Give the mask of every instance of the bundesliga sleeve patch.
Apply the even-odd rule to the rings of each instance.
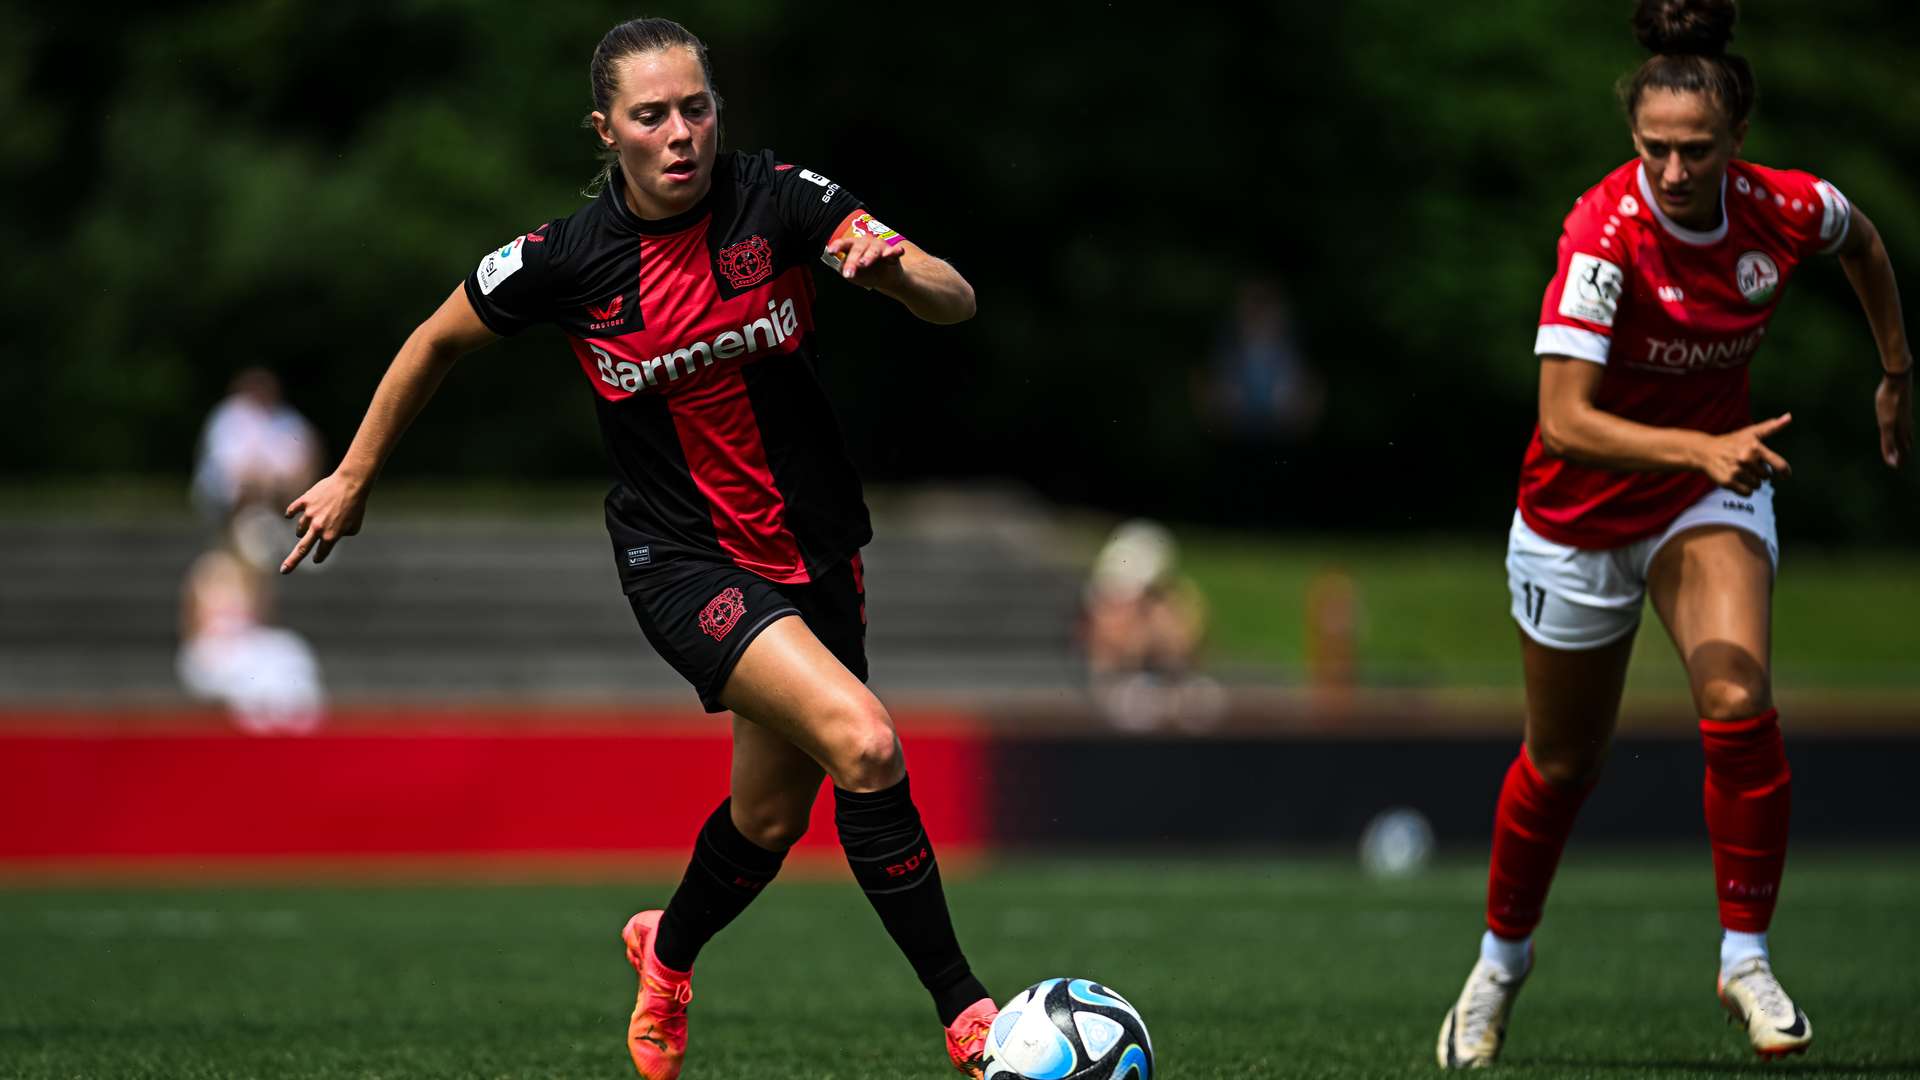
[[[1585,253],[1574,253],[1570,262],[1558,310],[1560,315],[1608,327],[1613,326],[1624,283],[1624,273],[1618,265]]]
[[[1838,250],[1845,239],[1849,228],[1852,210],[1849,202],[1843,194],[1824,180],[1816,180],[1814,187],[1822,205],[1822,220],[1819,232],[1820,239],[1824,242],[1822,253],[1831,253]]]
[[[522,236],[515,239],[507,245],[486,255],[477,269],[477,280],[483,295],[489,295],[503,281],[519,270],[523,264],[523,246],[526,239]]]

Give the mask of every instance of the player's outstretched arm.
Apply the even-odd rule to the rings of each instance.
[[[1745,496],[1770,477],[1791,475],[1789,462],[1766,446],[1763,440],[1788,425],[1790,413],[1719,436],[1688,429],[1652,426],[1632,421],[1597,407],[1594,402],[1604,369],[1591,361],[1546,355],[1542,357],[1539,415],[1541,441],[1548,453],[1598,467],[1640,471],[1700,471],[1716,482]]]
[[[825,246],[828,253],[842,257],[841,274],[847,280],[896,299],[921,319],[935,324],[952,324],[968,320],[977,312],[973,288],[952,265],[927,253],[906,239],[895,237],[895,243],[863,234],[837,236]]]
[[[405,430],[422,409],[458,358],[496,338],[475,313],[462,285],[457,287],[440,308],[412,333],[393,359],[341,464],[288,506],[285,516],[295,519],[300,538],[279,569],[290,574],[311,551],[315,564],[322,562],[340,538],[358,533],[370,488]]]
[[[1911,452],[1913,440],[1913,358],[1905,332],[1898,289],[1889,255],[1875,226],[1856,206],[1852,212],[1848,236],[1836,254],[1866,313],[1878,348],[1883,377],[1875,396],[1876,416],[1880,434],[1881,456],[1889,467],[1899,467]]]

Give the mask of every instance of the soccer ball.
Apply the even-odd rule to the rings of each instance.
[[[1137,1009],[1113,991],[1089,980],[1052,978],[1027,988],[1003,1006],[989,1032],[985,1052],[985,1080],[1151,1080],[1153,1055],[1150,1037]]]
[[[1381,812],[1373,818],[1364,831],[1360,846],[1361,862],[1368,873],[1376,877],[1391,878],[1407,877],[1419,873],[1430,860],[1434,844],[1434,832],[1426,817],[1416,810],[1397,806]]]

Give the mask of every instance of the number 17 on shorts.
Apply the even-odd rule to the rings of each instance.
[[[1517,614],[1518,618],[1534,627],[1539,627],[1548,595],[1545,589],[1539,587],[1528,581],[1522,581],[1520,585],[1521,593],[1519,597],[1522,609]]]

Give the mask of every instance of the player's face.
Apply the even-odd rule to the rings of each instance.
[[[1667,216],[1682,225],[1707,230],[1718,224],[1721,181],[1730,162],[1739,152],[1747,125],[1730,126],[1722,109],[1705,94],[1653,90],[1642,96],[1633,119],[1633,138],[1658,205]]]
[[[628,57],[616,64],[619,88],[608,113],[594,112],[591,119],[604,144],[617,152],[633,209],[644,218],[668,217],[692,207],[709,189],[718,143],[718,106],[696,55],[688,48],[672,47]]]

